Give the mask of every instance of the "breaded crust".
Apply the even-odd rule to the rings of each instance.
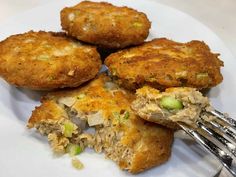
[[[166,162],[170,157],[173,138],[173,132],[171,130],[146,121],[136,116],[129,106],[134,99],[134,95],[127,91],[119,88],[118,86],[112,83],[110,78],[104,75],[100,75],[98,78],[92,81],[87,85],[78,89],[67,91],[63,91],[52,93],[45,97],[42,101],[42,105],[35,110],[29,120],[29,127],[36,127],[41,122],[51,122],[56,120],[60,120],[59,112],[63,120],[66,117],[64,113],[59,107],[67,105],[67,110],[70,109],[74,112],[77,111],[77,115],[85,119],[92,113],[94,119],[94,113],[96,114],[96,118],[100,119],[102,115],[103,122],[95,127],[96,132],[99,137],[96,143],[93,147],[97,152],[103,151],[107,157],[113,160],[123,169],[127,170],[132,173],[137,173]]]
[[[112,75],[117,81],[121,85],[129,89],[136,89],[146,85],[148,85],[158,89],[164,90],[164,88],[182,86],[193,87],[198,89],[209,88],[215,86],[221,82],[223,78],[220,72],[220,67],[223,67],[223,62],[218,58],[219,54],[212,53],[207,45],[203,42],[194,40],[186,43],[180,43],[163,38],[155,39],[140,46],[127,49],[112,54],[106,58],[105,63],[108,67]]]
[[[30,118],[27,125],[29,128],[33,128],[34,127],[36,123],[38,123],[42,121],[49,121],[47,120],[54,121],[58,121],[63,118],[68,118],[66,111],[58,105],[56,104],[54,100],[47,100],[42,99],[41,102],[42,104],[34,109]]]
[[[42,31],[36,32],[30,31],[26,33],[14,35],[9,37],[0,43],[0,76],[4,78],[8,82],[16,86],[39,90],[45,90],[68,87],[76,87],[85,82],[95,77],[101,66],[101,62],[100,57],[95,47],[89,46],[73,40],[69,38],[63,33],[44,32]]]
[[[149,33],[149,29],[151,25],[146,15],[143,13],[127,7],[118,7],[113,5],[106,2],[98,2],[82,1],[82,2],[72,7],[67,7],[61,10],[61,25],[64,30],[68,32],[68,34],[82,41],[98,45],[105,48],[123,48],[128,46],[133,45],[141,44],[147,37]]]

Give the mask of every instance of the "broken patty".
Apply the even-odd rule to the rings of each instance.
[[[63,33],[45,32],[41,31],[37,32],[30,31],[23,34],[12,35],[0,43],[0,76],[4,78],[9,83],[19,87],[23,87],[38,90],[47,90],[68,87],[76,87],[89,80],[95,77],[99,71],[101,66],[101,62],[100,57],[95,47],[83,44],[69,38]]]
[[[155,88],[163,90],[169,87],[193,87],[199,89],[210,88],[220,83],[223,78],[220,72],[220,68],[223,66],[223,62],[218,58],[219,54],[212,53],[207,45],[203,42],[194,40],[186,43],[180,43],[163,38],[155,39],[140,46],[135,47],[123,50],[112,54],[106,58],[105,63],[108,67],[115,81],[128,89],[132,89],[134,90],[140,88],[146,84]]]
[[[35,128],[43,135],[47,136],[52,148],[55,152],[64,153],[69,145],[78,145],[83,149],[87,147],[91,147],[97,152],[104,152],[106,156],[116,162],[122,170],[127,170],[132,173],[137,173],[166,162],[170,157],[173,138],[173,131],[169,129],[146,121],[137,117],[130,108],[130,104],[134,99],[134,95],[129,92],[118,87],[116,84],[112,83],[110,78],[102,74],[96,79],[92,81],[87,85],[77,89],[52,93],[42,99],[42,104],[34,110],[28,123],[28,127]],[[94,133],[90,131],[91,127],[94,131]]]
[[[143,13],[127,7],[118,7],[106,2],[99,2],[83,1],[78,4],[72,7],[67,7],[61,10],[61,25],[64,30],[67,31],[68,35],[72,36],[82,41],[97,45],[104,48],[123,48],[132,45],[142,44],[147,37],[149,33],[149,29],[151,25],[146,15]]]
[[[131,106],[137,115],[146,120],[152,122],[174,129],[178,129],[179,127],[176,122],[180,122],[185,123],[191,126],[193,126],[200,117],[204,115],[204,110],[210,110],[211,108],[208,98],[203,96],[202,93],[193,88],[182,87],[170,88],[166,89],[165,92],[161,92],[153,88],[145,86],[136,91],[136,98],[133,102]]]

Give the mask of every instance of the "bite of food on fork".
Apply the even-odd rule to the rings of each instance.
[[[166,126],[170,128],[178,129],[179,127],[176,122],[180,122],[185,123],[189,125],[193,124],[202,114],[203,110],[210,110],[211,108],[208,98],[204,97],[200,92],[193,88],[183,87],[168,88],[165,92],[161,92],[151,87],[145,86],[142,88],[137,90],[136,93],[137,98],[132,104],[132,109],[135,110],[138,115],[142,118],[149,121]],[[209,119],[213,119],[212,115],[211,117],[206,117]]]
[[[145,85],[143,88],[136,90],[136,99],[132,102],[131,107],[136,113],[140,117],[148,121],[152,122],[174,129],[182,129],[204,148],[215,156],[230,173],[236,176],[236,121],[227,115],[220,112],[212,107],[208,98],[194,88],[182,87],[169,88],[162,92],[153,88]]]

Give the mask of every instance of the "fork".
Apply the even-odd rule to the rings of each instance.
[[[214,117],[214,119],[210,120],[206,120],[203,115],[198,121],[197,121],[195,126],[190,126],[181,122],[178,122],[179,126],[198,143],[206,150],[214,155],[230,173],[234,176],[236,176],[236,121],[228,116],[228,115],[222,113],[214,109],[209,111],[205,111],[204,114],[207,114]]]

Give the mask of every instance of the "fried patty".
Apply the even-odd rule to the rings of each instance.
[[[78,145],[83,149],[87,147],[91,147],[97,152],[104,152],[107,158],[111,159],[117,163],[121,169],[126,170],[132,173],[137,173],[166,162],[169,158],[171,153],[171,147],[173,139],[173,132],[171,130],[146,121],[137,117],[131,109],[130,104],[134,99],[134,95],[127,91],[120,88],[116,84],[112,83],[110,78],[101,74],[98,78],[92,81],[87,85],[81,88],[67,91],[63,91],[52,93],[42,99],[42,104],[34,110],[28,124],[30,128],[34,127],[42,134],[47,136],[52,147],[55,152],[64,152],[72,144]],[[94,129],[94,131],[87,131],[88,127]],[[68,134],[68,125],[70,124],[70,132]]]
[[[155,89],[148,86],[144,86],[136,91],[136,99],[133,101],[131,106],[137,115],[146,120],[152,122],[174,129],[180,128],[176,122],[181,122],[189,125],[194,126],[197,120],[202,116],[205,110],[210,110],[211,108],[208,98],[203,96],[200,92],[193,88],[183,87],[169,88],[164,91],[166,92],[161,92]]]
[[[105,48],[123,48],[128,46],[133,45],[141,44],[147,37],[149,33],[149,29],[151,25],[146,15],[143,13],[127,7],[118,7],[113,5],[106,2],[96,2],[84,1],[74,6],[62,9],[61,14],[61,25],[64,30],[70,35],[82,41],[98,45]]]
[[[26,33],[14,35],[9,37],[0,43],[0,76],[4,78],[9,83],[19,87],[23,87],[38,90],[45,90],[68,87],[76,87],[85,82],[95,77],[101,66],[101,62],[100,57],[95,47],[83,44],[79,42],[66,37],[64,33],[45,32],[41,31],[37,32],[30,31]]]
[[[106,58],[105,63],[108,67],[112,75],[117,81],[121,85],[129,89],[136,89],[146,85],[162,90],[169,87],[183,86],[192,87],[199,89],[208,88],[215,86],[221,82],[223,78],[220,72],[220,67],[223,67],[223,62],[218,58],[219,54],[212,53],[207,45],[203,42],[195,40],[185,43],[180,43],[163,38],[155,39],[140,46],[127,49],[112,54]]]

